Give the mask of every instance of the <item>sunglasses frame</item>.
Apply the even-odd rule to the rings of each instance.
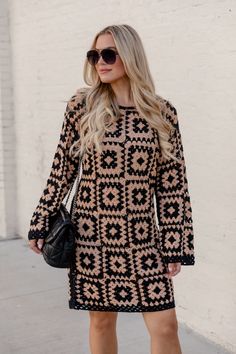
[[[88,59],[89,64],[95,66],[98,62],[101,56],[102,56],[102,58],[106,64],[111,65],[115,63],[116,61],[116,56],[120,54],[116,50],[112,49],[115,47],[107,47],[109,48],[104,48],[100,50],[96,49],[92,49],[87,52],[87,60],[89,55],[89,54],[93,52],[96,52],[98,55],[98,59],[97,57],[96,63],[93,64],[89,62],[89,61]],[[106,52],[107,50],[112,51],[116,54],[115,57],[115,61],[113,63],[109,63],[105,60],[103,56],[105,50]]]

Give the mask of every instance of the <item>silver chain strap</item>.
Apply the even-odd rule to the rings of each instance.
[[[78,169],[78,173],[77,176],[71,186],[68,194],[66,202],[65,201],[65,206],[66,206],[69,199],[69,197],[73,188],[76,178],[77,178],[76,188],[75,189],[75,193],[73,198],[73,202],[71,210],[71,220],[73,220],[73,217],[76,203],[77,199],[78,189],[80,180],[79,178],[81,167],[83,157],[84,153],[83,152],[79,159]]]

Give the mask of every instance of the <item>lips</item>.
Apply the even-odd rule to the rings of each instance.
[[[101,70],[99,72],[101,73],[105,73],[110,71],[112,70]]]

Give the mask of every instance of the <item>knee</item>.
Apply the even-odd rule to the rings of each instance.
[[[169,321],[171,322],[163,323],[159,328],[155,329],[157,330],[156,336],[157,335],[161,337],[168,337],[168,338],[176,336],[176,335],[178,332],[178,325],[177,321]]]
[[[90,311],[90,321],[91,325],[93,328],[94,329],[101,332],[105,331],[112,330],[115,328],[116,322],[116,315],[115,315],[111,313],[110,314],[104,313],[100,313],[97,311]]]

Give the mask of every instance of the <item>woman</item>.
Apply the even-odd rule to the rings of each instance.
[[[142,312],[143,317],[151,338],[151,354],[181,354],[175,308],[174,291],[172,277],[179,273],[182,265],[195,265],[193,236],[192,211],[190,201],[183,149],[176,108],[169,101],[156,94],[143,46],[137,33],[130,25],[116,25],[106,27],[96,35],[87,56],[84,69],[84,80],[89,87],[79,89],[68,101],[59,142],[46,186],[32,217],[28,237],[30,246],[35,253],[40,253],[48,227],[49,217],[56,212],[76,177],[80,154],[84,152],[82,163],[82,173],[79,185],[74,216],[74,222],[78,231],[76,243],[76,259],[68,270],[70,300],[68,308],[89,310],[90,318],[90,346],[92,354],[117,354],[116,323],[118,312]],[[158,228],[155,220],[154,195],[158,222]]]

